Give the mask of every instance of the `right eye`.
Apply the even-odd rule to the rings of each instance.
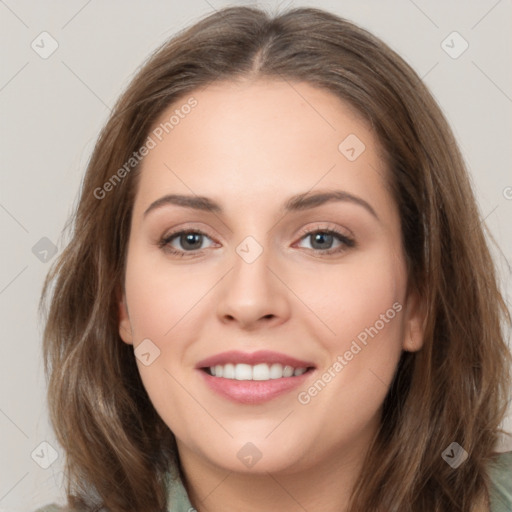
[[[199,230],[182,230],[164,236],[159,243],[159,247],[172,254],[182,257],[187,255],[187,253],[192,253],[193,256],[196,251],[201,251],[205,248],[202,247],[205,237],[209,239],[211,238],[205,233]],[[177,248],[176,245],[181,246]]]

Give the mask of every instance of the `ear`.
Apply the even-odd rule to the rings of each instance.
[[[426,311],[427,313],[426,301],[420,297],[419,293],[415,289],[408,292],[405,309],[405,326],[403,344],[403,350],[411,352],[419,351],[423,347],[426,322]]]
[[[132,330],[127,307],[126,302],[125,294],[118,290],[118,320],[119,334],[122,340],[123,341],[128,344],[133,344],[133,337]]]

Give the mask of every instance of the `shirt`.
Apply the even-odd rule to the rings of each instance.
[[[490,508],[491,512],[512,512],[512,451],[503,453],[496,457],[496,461],[489,467],[489,474],[491,483],[490,496],[490,500],[491,504]]]
[[[494,461],[489,467],[489,475],[491,483],[490,492],[490,512],[512,512],[512,451],[499,454]],[[167,481],[169,490],[168,512],[196,512],[189,500],[185,487],[176,472],[168,473]],[[36,512],[71,512],[62,507],[53,504],[37,510]]]

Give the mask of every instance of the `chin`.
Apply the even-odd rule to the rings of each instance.
[[[250,436],[243,436],[242,440],[235,439],[226,444],[218,444],[217,453],[212,453],[211,450],[203,451],[202,457],[209,459],[211,463],[224,470],[240,473],[260,474],[273,473],[292,474],[305,469],[312,461],[304,451],[304,443],[299,440],[295,443],[285,446],[280,440],[273,442],[261,436],[261,441],[257,440],[249,441]]]

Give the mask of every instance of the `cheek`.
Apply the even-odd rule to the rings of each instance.
[[[364,343],[365,335],[370,338],[369,330],[375,335],[373,327],[377,328],[378,336],[387,342],[399,341],[403,316],[397,310],[403,309],[402,301],[405,282],[402,261],[393,257],[391,252],[383,251],[358,257],[356,261],[334,267],[327,266],[312,274],[310,278],[304,281],[300,293],[317,318],[321,320],[326,329],[322,329],[324,345],[333,353],[348,350],[353,339],[359,338]]]
[[[187,338],[182,334],[188,329],[193,329],[192,325],[194,306],[207,291],[206,283],[205,290],[197,290],[201,283],[182,267],[167,265],[165,269],[162,262],[143,253],[134,248],[128,257],[125,285],[136,356],[139,347],[146,346],[145,352],[150,352],[150,364],[145,364],[143,357],[137,357],[136,361],[143,384],[153,405],[162,419],[174,431],[185,437],[187,433],[180,431],[180,426],[191,422],[194,414],[200,418],[200,411],[190,411],[194,406],[183,387],[184,359]],[[176,426],[176,418],[187,418],[187,421],[178,421]]]
[[[136,344],[145,338],[150,338],[158,345],[162,344],[164,339],[174,338],[173,334],[180,330],[183,322],[209,292],[215,282],[215,278],[203,270],[199,276],[192,268],[188,268],[184,265],[171,264],[160,254],[151,255],[140,253],[134,248],[128,260],[126,278],[126,291],[131,322]]]
[[[205,269],[195,271],[184,265],[171,264],[161,255],[153,255],[134,246],[128,257],[125,286],[136,354],[138,345],[148,347],[151,357],[150,365],[145,365],[143,357],[136,360],[140,375],[150,399],[162,418],[171,426],[176,417],[187,417],[190,412],[190,397],[185,390],[183,384],[189,376],[191,363],[185,357],[191,334],[198,332],[198,314],[205,309],[211,312],[214,306],[211,300],[211,290],[219,278],[211,270]],[[200,409],[195,413],[200,416]]]
[[[315,276],[316,292],[309,295],[310,302],[333,333],[325,330],[321,342],[326,356],[317,380],[309,389],[303,389],[298,400],[319,417],[329,416],[337,419],[349,429],[360,429],[376,414],[388,390],[402,351],[402,340],[404,329],[404,288],[406,282],[402,260],[393,257],[393,251],[382,252],[360,259],[352,265],[340,266],[336,272],[326,272]]]

